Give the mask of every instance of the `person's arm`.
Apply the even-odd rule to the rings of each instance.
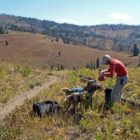
[[[115,69],[114,71],[115,67],[114,66],[110,66],[110,67],[104,74],[104,76],[109,77],[113,77],[114,75],[114,73]]]

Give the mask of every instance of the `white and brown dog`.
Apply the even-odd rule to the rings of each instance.
[[[81,87],[81,90],[82,92],[72,92],[77,90],[76,89],[75,87],[73,91],[73,89],[70,89],[66,88],[62,89],[66,94],[66,96],[64,100],[64,106],[67,111],[71,106],[75,109],[76,107],[80,102],[80,104],[82,103],[83,105],[83,100],[81,95],[85,94],[89,94],[91,95],[90,98],[91,98],[90,101],[91,103],[89,104],[92,104],[92,96],[96,90],[102,89],[102,86],[101,85],[96,83],[96,80],[91,80],[87,83],[86,87],[83,88],[83,90],[83,92]]]

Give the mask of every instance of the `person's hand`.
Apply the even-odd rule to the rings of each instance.
[[[100,81],[104,81],[105,80],[104,77],[104,72],[106,71],[102,70],[99,70],[99,75],[98,80]]]

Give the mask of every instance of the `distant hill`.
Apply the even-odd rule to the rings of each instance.
[[[131,56],[127,53],[121,52],[116,52],[100,50],[92,48],[82,46],[77,46],[69,44],[64,44],[61,39],[57,40],[53,37],[50,37],[45,35],[37,34],[38,33],[33,34],[33,33],[9,31],[9,33],[7,34],[1,34],[0,37],[0,61],[4,61],[9,62],[16,64],[25,65],[40,66],[44,65],[57,67],[58,65],[62,65],[66,68],[79,68],[87,66],[87,64],[93,64],[96,62],[97,58],[101,58],[102,54],[108,53],[112,56],[121,60],[125,63],[127,63],[126,64],[130,62],[132,63],[128,66],[137,66],[138,64],[138,57],[129,57]]]
[[[0,27],[2,27],[5,29],[17,31],[23,31],[35,33],[39,33],[51,36],[58,38],[62,38],[64,42],[64,43],[76,45],[85,45],[94,48],[96,48],[104,50],[125,51],[131,51],[132,48],[134,44],[140,44],[140,26],[122,25],[111,25],[103,24],[105,25],[87,26],[81,26],[69,24],[63,23],[65,24],[60,24],[52,21],[44,20],[40,20],[33,18],[28,18],[3,14],[1,14],[0,17]]]

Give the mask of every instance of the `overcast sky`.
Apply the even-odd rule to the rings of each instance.
[[[140,25],[140,0],[0,0],[0,13],[4,13],[18,16],[31,17],[42,19],[55,21],[61,23],[69,23],[81,25],[87,25],[108,24],[118,24],[122,23],[123,24]]]

